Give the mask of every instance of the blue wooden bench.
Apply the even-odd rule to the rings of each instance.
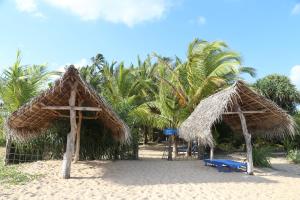
[[[206,159],[204,160],[206,167],[207,165],[217,167],[218,171],[221,172],[231,172],[232,170],[236,170],[247,171],[247,163],[244,163],[230,160],[222,159]]]

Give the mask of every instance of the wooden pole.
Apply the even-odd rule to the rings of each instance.
[[[177,136],[175,134],[172,136],[173,140],[173,152],[172,152],[174,156],[173,155],[174,158],[178,157],[178,153],[177,142]]]
[[[172,161],[172,137],[170,134],[168,137],[168,160],[171,161]]]
[[[211,161],[214,157],[214,149],[211,145],[210,150],[210,159]]]
[[[71,90],[69,101],[69,106],[71,107],[70,112],[70,122],[71,130],[67,137],[67,145],[63,160],[62,173],[63,178],[66,179],[70,178],[71,163],[72,159],[72,155],[74,151],[74,140],[76,133],[77,126],[76,123],[76,111],[73,107],[75,106],[76,100],[76,96],[77,82],[75,82]]]
[[[80,146],[80,134],[81,130],[82,118],[82,113],[83,112],[79,111],[79,116],[77,128],[77,131],[76,136],[77,134],[76,143],[76,150],[74,159],[74,163],[75,163],[79,160]]]
[[[71,109],[79,111],[102,111],[102,109],[98,107],[89,107],[73,106],[43,106],[42,109],[47,110],[69,110]]]
[[[197,149],[198,153],[197,158],[198,156],[198,160],[202,160],[203,155],[201,154],[203,154],[202,150],[201,141],[198,137],[197,145]]]
[[[246,120],[244,115],[241,111],[240,107],[237,107],[239,114],[240,119],[243,133],[245,139],[247,152],[247,172],[249,175],[253,175],[253,160],[251,138],[251,134],[249,134],[247,127]]]
[[[192,155],[192,142],[190,141],[188,141],[188,144],[186,153],[187,157],[191,157]]]
[[[11,144],[12,140],[10,135],[8,133],[6,136],[6,145],[5,152],[4,165],[8,165],[9,163],[9,157],[11,149]]]

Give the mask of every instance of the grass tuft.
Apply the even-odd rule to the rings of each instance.
[[[292,150],[289,150],[287,155],[287,159],[291,161],[296,164],[300,164],[300,150],[296,149]]]
[[[271,148],[269,147],[261,147],[259,148],[255,147],[257,148],[253,148],[253,162],[254,166],[259,167],[271,167],[270,159],[271,153]]]
[[[3,148],[0,148],[0,160],[1,158],[0,165],[0,185],[4,184],[5,185],[13,185],[24,184],[28,182],[37,178],[39,176],[37,175],[32,175],[27,173],[21,172],[18,168],[18,166],[14,165],[8,166],[4,166],[4,152]]]

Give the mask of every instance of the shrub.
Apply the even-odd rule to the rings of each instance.
[[[5,146],[6,142],[5,138],[3,134],[3,133],[0,132],[0,147],[3,146]]]
[[[256,147],[254,148],[253,149],[253,162],[254,166],[259,167],[271,167],[270,160],[271,152],[271,148],[269,147],[259,147],[261,148]]]
[[[219,143],[217,147],[222,151],[227,152],[231,152],[235,150],[235,149],[232,143],[221,143],[220,145]]]
[[[300,164],[300,150],[296,149],[292,150],[289,150],[287,155],[287,159],[291,161],[296,164]]]
[[[138,140],[137,131],[132,131],[132,136],[130,144],[121,144],[115,140],[110,132],[105,127],[94,120],[84,120],[82,124],[80,143],[80,160],[110,159],[137,159]],[[10,160],[11,163],[15,163],[33,161],[37,160],[60,159],[62,158],[66,147],[66,136],[70,128],[67,120],[60,120],[55,122],[53,126],[47,130],[45,134],[31,140],[24,142],[13,141]]]

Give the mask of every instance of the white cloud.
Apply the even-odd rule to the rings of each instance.
[[[37,7],[36,0],[15,0],[16,2],[17,9],[23,12],[27,12],[30,13],[35,12],[37,11]]]
[[[52,6],[72,13],[78,16],[83,20],[94,20],[101,19],[109,22],[118,23],[122,23],[127,25],[131,27],[139,23],[152,20],[159,19],[163,16],[168,9],[170,5],[171,0],[40,0],[39,3],[42,1],[47,4]],[[31,13],[35,16],[44,16],[38,9],[37,0],[15,0],[17,9],[23,12]]]
[[[76,67],[74,68],[79,68],[85,66],[89,64],[88,60],[84,58],[82,58],[82,59],[75,63],[67,63],[63,65],[56,67],[56,71],[61,72],[65,72],[65,67],[70,65],[74,65]]]
[[[16,6],[19,11],[29,13],[36,17],[41,18],[45,18],[45,15],[41,12],[38,10],[37,1],[38,0],[15,0]]]
[[[293,8],[291,12],[294,16],[295,15],[300,14],[300,3],[297,3]]]
[[[207,21],[205,17],[203,16],[198,16],[197,18],[191,19],[188,21],[189,23],[194,25],[198,25],[202,26],[202,25],[206,24]]]
[[[296,85],[299,90],[300,88],[300,65],[295,65],[290,71],[290,78],[292,82],[292,83]]]
[[[202,16],[199,16],[197,19],[197,23],[198,25],[202,25],[206,24],[206,18]]]

